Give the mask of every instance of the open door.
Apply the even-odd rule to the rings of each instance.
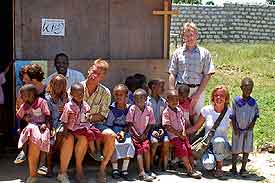
[[[4,103],[1,102],[0,107],[0,151],[3,150],[3,147],[11,143],[6,139],[13,139],[11,138],[5,138],[14,134],[13,132],[15,128],[15,115],[14,108],[15,101],[14,93],[13,68],[12,64],[9,69],[5,76],[6,83],[1,82],[1,86],[3,90],[4,99]],[[14,57],[13,58],[14,48],[13,23],[14,23],[13,18],[13,0],[4,0],[0,2],[0,21],[1,25],[0,34],[0,38],[1,42],[0,47],[0,73],[2,73],[9,64],[13,63]],[[3,94],[0,94],[0,98],[1,96]]]

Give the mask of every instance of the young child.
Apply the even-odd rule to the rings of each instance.
[[[53,154],[58,152],[59,151],[62,139],[62,135],[63,129],[64,129],[60,120],[60,117],[63,111],[64,106],[68,101],[68,97],[66,89],[67,87],[67,82],[66,77],[60,74],[56,74],[58,75],[53,76],[49,83],[47,88],[46,99],[47,102],[51,113],[52,124],[51,133],[52,131],[51,138],[51,147],[47,157],[47,165],[48,167],[47,176],[52,176],[52,172],[53,164],[52,159]]]
[[[49,126],[50,112],[46,100],[42,99],[43,98],[38,97],[37,90],[35,86],[31,84],[26,84],[20,89],[20,93],[23,101],[23,103],[20,107],[16,115],[18,120],[25,120],[28,124],[21,132],[18,144],[18,149],[22,148],[25,143],[28,142],[28,149],[29,171],[30,175],[27,180],[28,183],[36,181],[37,172],[37,168],[39,160],[40,151],[45,152],[49,152],[50,148],[50,133]]]
[[[169,90],[167,94],[167,99],[168,105],[163,112],[162,117],[162,122],[163,126],[167,129],[169,135],[170,141],[170,142],[175,148],[175,152],[176,156],[182,160],[186,169],[187,169],[187,175],[194,178],[201,178],[201,177],[200,173],[199,173],[194,170],[192,153],[191,146],[185,132],[185,123],[183,111],[178,107],[179,98],[177,90]]]
[[[151,107],[146,105],[146,101],[147,95],[146,91],[142,89],[137,89],[134,93],[134,102],[135,104],[131,106],[128,113],[126,117],[126,120],[129,126],[132,138],[133,143],[136,151],[139,170],[139,179],[145,181],[152,182],[154,178],[150,175],[152,174],[150,170],[150,146],[149,141],[147,138],[149,132],[151,128],[154,124],[155,120],[152,108]],[[145,171],[144,169],[143,160],[145,160]]]
[[[74,135],[81,135],[86,137],[89,143],[90,150],[95,153],[95,146],[94,141],[100,139],[101,137],[101,132],[96,128],[88,122],[89,116],[90,107],[84,100],[83,102],[84,94],[84,88],[82,84],[78,83],[75,83],[71,86],[70,93],[72,100],[65,104],[63,112],[60,118],[60,119],[63,124],[64,129],[62,134],[66,137],[69,132]],[[83,175],[83,172],[77,172],[77,179],[81,180],[81,176]],[[57,177],[61,177],[61,174],[60,176]]]
[[[247,176],[248,172],[246,169],[246,165],[248,161],[248,156],[253,150],[253,130],[256,121],[259,116],[259,111],[257,103],[255,99],[250,96],[252,92],[254,84],[252,78],[246,77],[241,81],[241,85],[240,87],[242,91],[242,96],[238,96],[233,100],[232,109],[233,107],[232,116],[233,131],[232,138],[232,167],[231,171],[233,174],[237,174],[237,169],[236,165],[238,154],[242,153],[243,155],[242,165],[239,173],[242,176]]]
[[[147,98],[147,105],[151,107],[153,109],[154,115],[156,122],[153,128],[150,132],[149,137],[149,139],[151,143],[151,168],[153,168],[154,164],[154,160],[156,160],[156,152],[158,147],[161,146],[161,157],[159,163],[163,162],[163,170],[167,170],[168,160],[169,144],[168,135],[166,131],[162,126],[162,113],[166,106],[166,102],[164,98],[160,96],[162,93],[162,88],[161,83],[159,79],[154,79],[156,80],[150,80],[148,84],[149,89],[151,90],[151,94]]]
[[[128,132],[128,127],[126,123],[126,116],[128,112],[130,106],[127,102],[128,88],[123,84],[119,84],[115,86],[113,90],[113,94],[115,101],[110,107],[110,112],[109,112],[107,120],[106,125],[112,129],[117,135],[115,143],[115,150],[113,154],[112,161],[112,169],[113,167],[112,177],[117,180],[120,176],[126,180],[128,180],[128,167],[130,160],[130,158],[133,158],[135,154],[135,149],[133,144],[129,133]],[[119,158],[123,160],[121,173],[120,171],[119,173],[118,166],[118,162]]]
[[[192,109],[191,104],[191,99],[192,98],[188,97],[190,92],[190,87],[187,85],[183,85],[185,84],[178,86],[179,102],[179,106],[183,112],[184,113],[184,117],[186,126],[186,128],[190,127],[190,125],[193,126],[193,118],[195,114]]]

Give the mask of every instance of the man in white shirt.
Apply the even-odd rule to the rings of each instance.
[[[73,83],[81,82],[81,81],[85,80],[85,79],[84,75],[80,72],[79,71],[68,68],[69,66],[69,60],[67,55],[63,53],[58,53],[60,54],[57,54],[54,60],[54,64],[56,68],[56,72],[52,74],[46,79],[45,83],[47,86],[53,76],[57,74],[61,74],[65,76],[67,79],[67,89],[70,88]]]

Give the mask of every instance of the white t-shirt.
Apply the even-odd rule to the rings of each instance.
[[[202,116],[205,118],[205,133],[206,133],[212,128],[220,113],[215,112],[213,105],[209,105],[202,108],[201,111]],[[228,132],[229,126],[230,128],[230,123],[231,121],[230,116],[232,112],[231,108],[228,107],[227,111],[220,124],[218,128],[216,129],[214,137],[213,136],[212,140],[217,137],[223,137],[228,143],[228,137],[227,139]]]

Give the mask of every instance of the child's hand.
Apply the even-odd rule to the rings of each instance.
[[[146,139],[147,137],[147,135],[146,134],[142,134],[140,137],[140,141],[141,139],[142,141]]]
[[[53,138],[56,134],[56,129],[54,128],[52,128],[51,133],[51,138]]]
[[[164,130],[163,129],[159,129],[159,130],[158,134],[159,132],[159,137],[162,137],[164,134]]]
[[[236,128],[233,128],[233,131],[235,135],[239,136],[240,134],[240,130]]]
[[[40,130],[43,134],[47,128],[47,125],[46,124],[42,124],[40,127]]]
[[[153,137],[158,138],[160,136],[158,131],[155,131],[155,129],[152,133],[152,135]]]

